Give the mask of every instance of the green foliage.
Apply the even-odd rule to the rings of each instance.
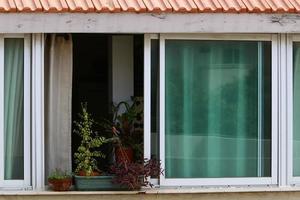
[[[114,106],[113,107],[112,112],[113,110],[113,124],[115,129],[116,129],[114,133],[115,137],[117,135],[120,140],[122,146],[126,146],[133,147],[137,144],[138,135],[141,133],[137,133],[134,124],[138,117],[139,116],[143,114],[137,110],[137,104],[136,99],[132,97],[132,105],[127,102],[123,101]],[[124,112],[121,112],[122,108],[124,108]]]
[[[99,171],[96,158],[103,158],[106,156],[100,151],[96,149],[106,142],[106,140],[104,137],[100,137],[97,133],[93,131],[93,127],[95,123],[90,114],[88,113],[87,108],[87,103],[82,103],[81,105],[82,109],[82,113],[80,114],[79,115],[79,121],[75,121],[74,123],[76,128],[75,127],[74,133],[78,134],[81,138],[81,143],[79,147],[78,148],[76,153],[74,153],[75,162],[77,165],[75,172],[77,173],[81,172],[81,171],[85,173],[86,176],[91,176],[95,171]]]
[[[118,146],[126,147],[130,147],[134,149],[135,157],[137,158],[141,157],[143,153],[143,133],[139,129],[135,127],[135,122],[143,115],[143,111],[139,111],[138,107],[140,102],[136,98],[132,97],[131,99],[131,103],[124,101],[112,105],[112,120],[103,119],[101,125],[106,132],[112,133],[112,137],[110,140]]]
[[[50,176],[49,174],[48,179],[53,180],[60,180],[72,178],[72,174],[66,171],[63,171],[57,168],[58,169],[56,169],[50,173]]]

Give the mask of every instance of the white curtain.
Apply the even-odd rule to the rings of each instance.
[[[71,141],[72,128],[72,66],[73,68],[72,59],[72,40],[71,35],[65,35],[49,34],[46,38],[45,61],[45,136],[45,160],[46,176],[48,176],[50,172],[56,168],[70,171],[72,168]]]

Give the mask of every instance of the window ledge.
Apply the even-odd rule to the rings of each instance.
[[[0,190],[0,195],[15,196],[53,196],[57,195],[61,196],[66,195],[128,195],[147,194],[151,195],[152,194],[199,194],[204,193],[202,194],[213,193],[253,193],[258,192],[256,193],[267,192],[296,192],[300,191],[300,186],[294,186],[280,187],[274,186],[256,187],[250,186],[248,187],[217,187],[211,188],[197,187],[188,187],[156,188],[143,189],[139,191],[73,191],[59,192],[43,190],[23,191],[6,191]]]

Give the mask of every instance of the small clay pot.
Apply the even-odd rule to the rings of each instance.
[[[64,179],[48,179],[49,186],[53,189],[51,190],[58,191],[69,191],[71,186],[72,186],[72,178],[68,178]]]

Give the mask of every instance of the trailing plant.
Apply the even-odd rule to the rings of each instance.
[[[79,114],[79,120],[74,122],[75,127],[74,132],[80,136],[81,140],[80,146],[78,148],[76,153],[74,153],[75,162],[77,166],[75,172],[83,175],[90,176],[95,174],[95,172],[100,172],[97,166],[97,162],[96,158],[103,158],[106,156],[102,152],[96,149],[103,145],[107,140],[103,137],[99,136],[97,132],[93,131],[95,123],[91,115],[87,110],[87,103],[82,103],[81,105],[82,109],[82,113]]]
[[[149,180],[150,177],[158,177],[161,173],[162,175],[163,171],[161,167],[160,161],[159,161],[155,159],[149,159],[151,160],[146,160],[139,162],[134,162],[130,163],[126,162],[117,163],[117,164],[111,167],[111,172],[115,174],[115,178],[113,179],[113,183],[118,184],[131,190],[134,190],[139,189],[142,187],[146,187],[148,186],[153,187],[153,186]]]

